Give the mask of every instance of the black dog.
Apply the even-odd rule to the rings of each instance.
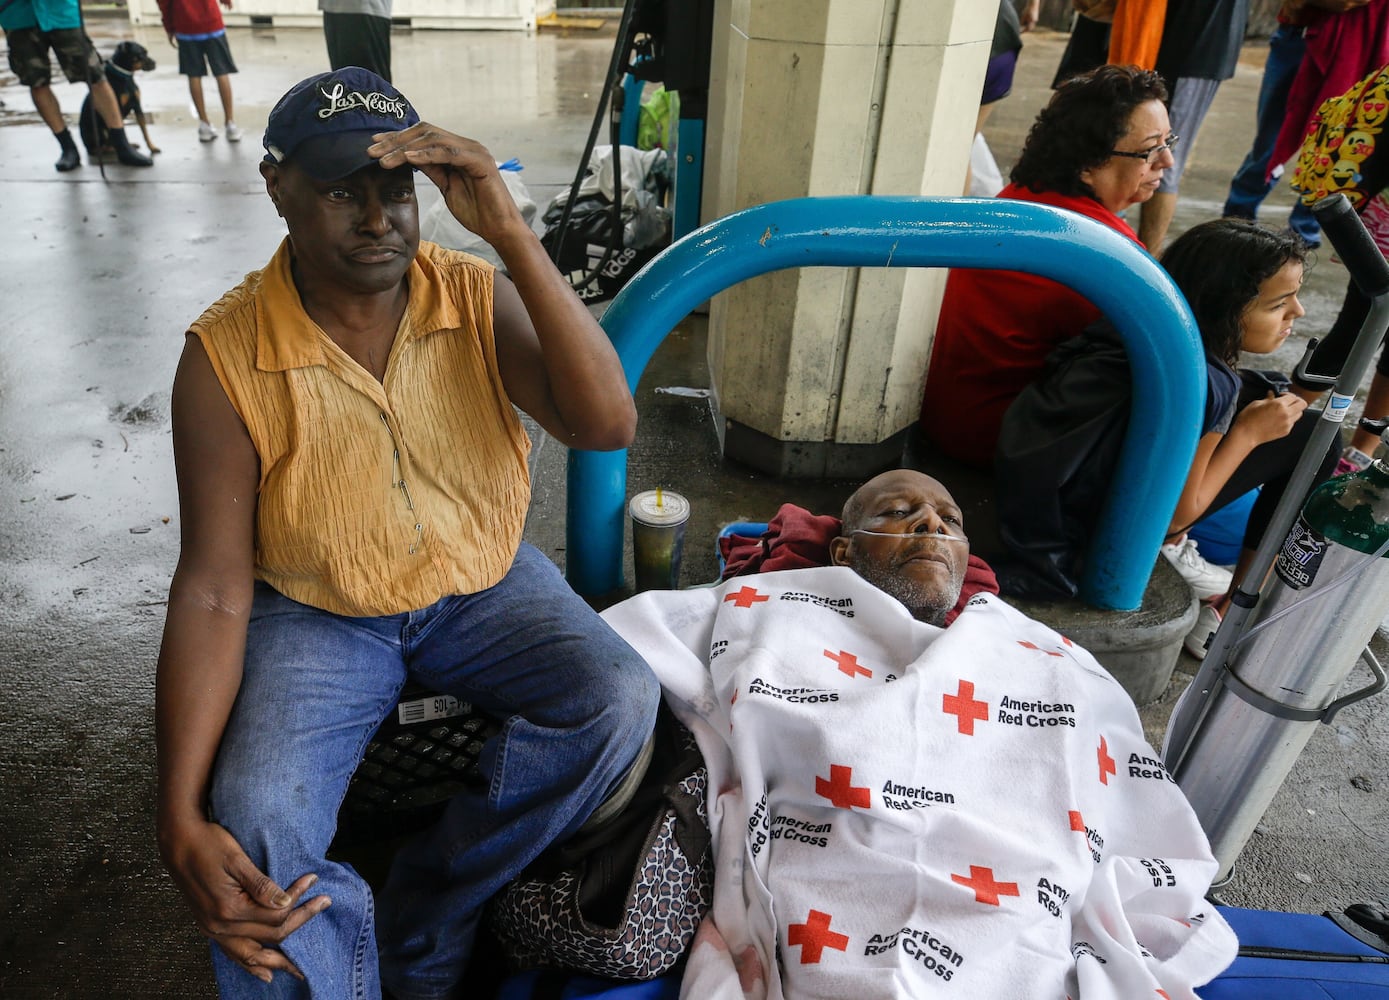
[[[140,92],[133,75],[135,71],[153,71],[157,65],[145,47],[134,41],[123,41],[117,45],[112,57],[105,62],[105,75],[116,96],[123,120],[133,113],[151,155],[160,152],[150,138],[145,115],[140,102]],[[96,156],[100,152],[109,154],[114,152],[108,141],[108,128],[93,106],[90,92],[81,106],[79,121],[80,135],[89,155]]]

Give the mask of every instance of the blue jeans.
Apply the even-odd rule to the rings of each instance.
[[[505,579],[478,594],[446,597],[426,609],[377,618],[345,618],[293,601],[258,583],[248,634],[244,676],[215,764],[210,803],[212,818],[227,828],[261,869],[283,887],[309,871],[320,877],[308,895],[328,894],[333,904],[285,940],[283,950],[307,978],[308,986],[280,972],[267,987],[213,948],[215,970],[222,998],[380,998],[382,981],[398,998],[443,998],[457,995],[483,903],[549,844],[575,831],[618,782],[653,728],[660,687],[645,662],[565,584],[556,567],[533,547],[523,543]],[[491,784],[456,796],[438,823],[401,848],[378,900],[352,867],[325,860],[345,791],[370,736],[394,704],[407,677],[476,705],[505,723],[480,756]]]
[[[1262,202],[1272,189],[1274,182],[1267,179],[1270,159],[1285,117],[1289,92],[1303,59],[1306,47],[1302,29],[1281,24],[1270,39],[1270,46],[1258,97],[1256,116],[1256,134],[1251,148],[1232,179],[1223,215],[1253,220]],[[1289,227],[1313,245],[1320,242],[1319,226],[1310,208],[1298,201],[1294,205],[1289,220]]]

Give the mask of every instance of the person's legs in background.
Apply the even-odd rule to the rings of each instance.
[[[50,48],[70,83],[84,82],[90,85],[93,105],[108,127],[119,161],[130,166],[151,166],[153,161],[130,147],[124,133],[122,116],[115,95],[105,77],[103,61],[82,29],[65,29],[44,33],[34,27],[6,32],[10,68],[24,85],[28,86],[37,111],[60,145],[61,155],[55,166],[57,171],[66,172],[81,166],[81,158],[64,118],[58,100],[51,87]]]
[[[1321,340],[1307,366],[1309,374],[1330,378],[1338,376],[1370,312],[1371,302],[1353,280],[1348,280],[1343,304],[1331,328]],[[1389,206],[1383,195],[1389,187],[1389,144],[1379,143],[1360,165],[1361,218],[1382,253],[1389,245]],[[1389,343],[1381,349],[1362,413],[1364,418],[1379,419],[1389,417]],[[1357,427],[1335,470],[1337,476],[1357,471],[1369,464],[1379,441],[1375,434]],[[1294,390],[1311,404],[1327,389],[1325,384],[1298,382],[1294,375]]]
[[[215,77],[224,114],[225,135],[229,142],[239,142],[242,136],[241,130],[234,120],[232,92],[230,78],[226,73]]]
[[[123,115],[114,92],[105,76],[104,61],[82,28],[49,31],[47,37],[69,83],[86,83],[90,89],[93,105],[108,129],[108,141],[115,150],[119,163],[130,166],[153,166],[153,160],[130,146],[124,131]]]
[[[179,63],[179,72],[187,77],[190,97],[196,115],[199,121],[198,137],[201,142],[210,142],[217,138],[219,133],[211,124],[207,113],[203,88],[203,78],[208,71],[201,41],[179,37],[178,41]]]
[[[323,11],[323,22],[325,38],[331,68],[336,70],[348,66],[357,66],[370,70],[391,83],[391,70],[390,19],[366,14],[339,13]]]
[[[1198,78],[1180,78],[1173,83],[1169,110],[1170,126],[1173,134],[1179,136],[1181,142],[1171,151],[1175,162],[1164,173],[1156,194],[1141,205],[1138,232],[1139,239],[1151,254],[1158,257],[1175,212],[1180,179],[1194,146],[1203,121],[1220,84],[1218,80]]]
[[[623,777],[653,729],[660,688],[649,668],[564,582],[553,562],[523,543],[507,576],[497,585],[476,595],[448,598],[413,616],[405,635],[406,664],[412,679],[468,702],[503,721],[503,731],[487,743],[479,761],[491,780],[487,788],[463,791],[450,802],[441,821],[399,850],[378,901],[378,938],[383,986],[403,1000],[454,996],[466,969],[483,903],[549,845],[575,832]]]
[[[37,112],[59,142],[61,154],[54,168],[62,173],[81,166],[81,157],[64,119],[56,96],[52,90],[48,42],[37,27],[10,30],[5,33],[8,46],[8,64],[22,85],[28,86]]]
[[[229,142],[239,142],[243,133],[235,121],[231,81],[230,75],[237,72],[226,37],[224,32],[203,42],[209,68],[216,80],[224,118],[225,136]]]
[[[1257,101],[1255,137],[1248,153],[1232,178],[1223,211],[1224,216],[1254,220],[1261,205],[1275,182],[1268,178],[1269,161],[1286,113],[1288,95],[1306,50],[1302,27],[1281,24],[1270,38],[1269,49]],[[1288,225],[1312,247],[1320,244],[1320,230],[1310,210],[1299,201],[1295,204]]]

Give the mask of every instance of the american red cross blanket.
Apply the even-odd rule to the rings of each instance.
[[[1237,945],[1232,931],[1203,897],[1217,868],[1192,811],[1143,737],[1138,715],[1126,693],[1087,652],[991,595],[978,595],[946,631],[915,621],[900,604],[843,567],[827,567],[736,578],[715,588],[642,594],[608,610],[604,617],[653,665],[672,707],[698,739],[710,771],[709,817],[716,849],[713,918],[693,946],[681,995],[692,1000],[794,997],[1123,998],[1186,998],[1233,960]]]

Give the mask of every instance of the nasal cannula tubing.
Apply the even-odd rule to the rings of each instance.
[[[861,534],[901,540],[926,537],[936,540],[946,540],[960,543],[968,544],[967,538],[945,534],[908,532],[909,533],[892,533],[878,532],[865,529],[855,529],[849,534]]]

